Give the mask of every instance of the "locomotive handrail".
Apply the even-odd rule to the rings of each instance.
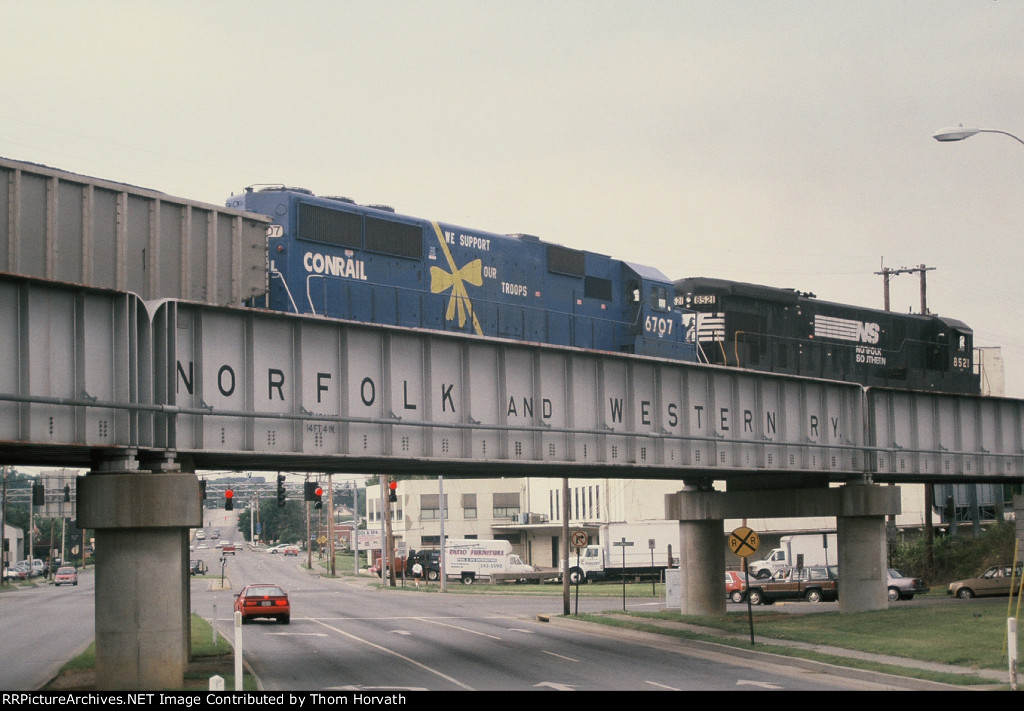
[[[300,313],[291,293],[286,280],[279,270],[271,268],[270,273],[271,278],[275,277],[281,280],[282,284],[296,314]]]

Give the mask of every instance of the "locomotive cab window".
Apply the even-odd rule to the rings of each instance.
[[[630,304],[639,304],[642,299],[641,289],[639,284],[635,282],[631,282],[627,288],[627,299]]]
[[[668,311],[668,292],[666,288],[661,286],[654,286],[651,291],[651,306],[655,309],[661,311]]]

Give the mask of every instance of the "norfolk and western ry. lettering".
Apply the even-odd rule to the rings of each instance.
[[[662,429],[668,432],[691,433],[709,432],[740,437],[761,434],[768,437],[778,433],[778,411],[767,409],[759,413],[752,410],[694,404],[690,406],[689,427],[684,430],[682,404],[672,401],[662,404],[660,413],[652,400],[640,399],[635,404],[634,423],[643,428]],[[565,405],[552,398],[529,395],[510,394],[504,407],[504,415],[507,420],[522,420],[525,424],[562,419]],[[287,403],[289,384],[284,370],[271,367],[266,369],[263,385],[257,384],[257,397],[265,397],[265,401]],[[824,414],[808,414],[803,426],[803,435],[815,439],[825,436],[835,439],[841,438],[841,417]],[[458,384],[441,382],[430,397],[434,397],[434,412],[457,414],[462,405]],[[315,406],[338,402],[336,379],[331,372],[316,372],[310,376],[314,381]],[[221,397],[243,399],[238,391],[239,380],[235,368],[224,363],[216,371],[214,386]],[[374,377],[367,376],[356,382],[357,403],[369,408],[375,405],[379,396],[379,383]],[[616,424],[625,425],[628,403],[624,397],[609,396],[604,423],[613,428]],[[400,393],[401,407],[406,412],[418,411],[423,404],[417,400],[418,382],[403,378]],[[194,363],[177,361],[177,391],[195,395]]]

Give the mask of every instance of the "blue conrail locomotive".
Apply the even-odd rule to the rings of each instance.
[[[226,206],[268,215],[274,220],[268,231],[270,290],[266,298],[253,305],[281,311],[408,327],[469,333],[485,336],[692,361],[696,360],[695,343],[687,334],[681,313],[672,306],[673,284],[660,270],[546,242],[532,236],[499,234],[403,215],[385,206],[359,205],[345,198],[316,196],[306,189],[266,187],[230,197]]]

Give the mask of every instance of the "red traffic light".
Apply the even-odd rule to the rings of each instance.
[[[229,499],[233,498],[233,490],[229,489],[228,488],[225,492],[225,497]]]
[[[393,480],[389,482],[389,487],[391,491],[395,491],[397,488],[397,482]]]
[[[323,492],[322,488],[318,486],[315,490],[315,493],[317,497],[318,497],[322,496]]]

